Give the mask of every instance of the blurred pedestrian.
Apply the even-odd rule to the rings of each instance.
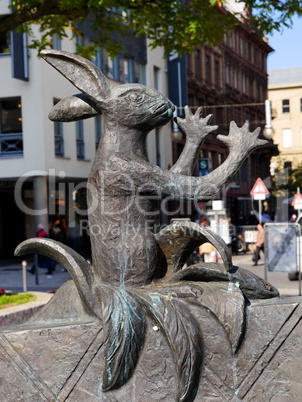
[[[52,258],[42,255],[38,254],[38,259],[37,257],[38,265],[41,268],[47,268],[47,272],[44,274],[51,275],[53,273],[55,266],[54,260]],[[38,225],[38,230],[36,234],[36,237],[41,238],[49,238],[48,233],[45,231],[43,223]],[[28,272],[29,272],[34,275],[35,271],[35,263]]]
[[[65,244],[65,237],[63,232],[61,223],[60,219],[57,219],[51,226],[49,232],[50,238],[59,242]]]
[[[260,258],[260,252],[261,250],[263,254],[264,252],[264,223],[259,223],[257,226],[257,240],[255,244],[255,249],[252,260],[254,261],[254,262],[253,266],[257,266]]]
[[[218,253],[216,249],[211,243],[207,242],[199,246],[199,253],[202,257],[204,262],[218,262],[218,257],[219,257]],[[203,227],[210,229],[210,220],[204,216],[200,223]]]
[[[72,220],[69,224],[67,231],[67,241],[69,246],[76,251],[77,251],[78,247],[78,241],[80,234],[79,225],[76,220]]]

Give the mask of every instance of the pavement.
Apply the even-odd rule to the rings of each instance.
[[[10,290],[14,293],[18,293],[26,291],[35,292],[41,292],[54,293],[60,286],[71,278],[69,273],[63,269],[61,265],[57,264],[54,272],[51,276],[45,274],[47,270],[43,268],[39,268],[37,276],[27,272],[27,270],[31,268],[34,262],[33,259],[25,259],[21,260],[17,258],[13,259],[0,261],[0,289]],[[26,269],[26,273],[27,287],[23,277],[22,261],[26,261],[27,265]]]
[[[68,272],[63,270],[63,267],[57,264],[54,273],[50,276],[45,274],[46,269],[40,268],[37,276],[31,274],[27,272],[26,274],[27,282],[27,289],[24,289],[24,284],[22,270],[22,261],[27,261],[27,269],[30,269],[33,264],[33,259],[22,260],[18,258],[14,259],[6,260],[0,260],[0,288],[13,291],[15,293],[19,293],[24,291],[53,293],[64,283],[71,278]],[[274,285],[279,291],[281,296],[285,297],[292,296],[299,296],[299,281],[289,281],[287,272],[266,272],[263,257],[259,262],[258,266],[253,266],[252,257],[252,253],[250,253],[234,255],[232,257],[234,265],[247,269]]]
[[[246,269],[250,271],[256,275],[264,279],[270,283],[278,289],[281,297],[301,296],[301,291],[299,288],[299,280],[290,281],[288,277],[288,272],[268,272],[266,268],[262,253],[261,252],[262,257],[259,261],[257,266],[253,266],[253,262],[252,259],[253,253],[249,252],[250,253],[234,255],[232,257],[233,265],[241,267]]]

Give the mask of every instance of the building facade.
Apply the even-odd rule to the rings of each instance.
[[[187,69],[186,79],[187,84],[188,104],[194,112],[201,105],[203,109],[203,116],[213,114],[212,124],[217,124],[219,127],[216,133],[210,135],[203,145],[200,154],[200,159],[207,161],[209,170],[214,169],[226,159],[228,152],[227,148],[220,142],[216,138],[217,133],[228,134],[230,120],[234,120],[240,128],[248,120],[251,132],[259,126],[263,129],[265,122],[265,100],[267,96],[267,55],[273,50],[261,36],[247,25],[243,19],[233,32],[225,35],[224,41],[213,48],[206,46],[196,47],[194,54],[187,55],[186,63]],[[223,200],[233,223],[242,223],[242,215],[245,219],[245,224],[249,223],[249,212],[253,208],[250,193],[253,185],[258,177],[264,179],[270,176],[270,158],[278,153],[278,149],[270,138],[268,146],[257,151],[250,155],[220,196]],[[173,154],[174,160],[178,157],[184,145],[185,140],[183,137],[178,143],[174,143]],[[196,174],[204,174],[199,171],[196,166]],[[225,9],[221,8],[221,12],[227,12]],[[261,130],[260,138],[264,138]]]
[[[102,136],[102,116],[72,123],[53,123],[48,118],[48,113],[59,100],[79,91],[65,78],[43,60],[38,58],[35,50],[28,50],[27,45],[32,39],[24,34],[13,33],[0,36],[0,67],[2,72],[0,81],[0,258],[11,256],[17,244],[26,239],[35,236],[38,224],[42,223],[46,229],[59,218],[64,224],[64,228],[73,227],[82,238],[84,247],[89,246],[86,205],[86,183],[98,144]],[[150,53],[145,38],[135,38],[130,34],[122,43],[122,52],[113,59],[100,49],[95,56],[94,62],[114,84],[137,82],[156,88],[167,95],[167,62],[160,50]],[[168,125],[150,134],[148,141],[148,152],[151,162],[158,164],[165,168],[172,163],[171,140],[171,126]],[[50,39],[50,47],[75,53],[77,42],[67,39],[60,41],[56,36]],[[0,14],[6,14],[8,4],[0,2]],[[84,32],[84,41],[89,39],[89,30]],[[33,26],[34,33],[38,35],[38,26]]]
[[[302,67],[294,68],[274,70],[269,71],[269,98],[271,102],[273,114],[273,126],[275,133],[273,137],[274,141],[278,145],[280,153],[279,157],[272,158],[273,168],[281,170],[287,168],[296,168],[302,164]]]

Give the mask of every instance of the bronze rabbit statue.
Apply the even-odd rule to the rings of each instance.
[[[145,332],[145,312],[151,317],[163,331],[174,354],[179,381],[177,401],[193,400],[198,385],[200,365],[202,357],[202,341],[195,318],[191,314],[188,306],[193,298],[200,307],[210,309],[225,328],[235,354],[244,332],[243,306],[245,298],[266,298],[278,296],[277,290],[253,274],[232,265],[231,257],[223,240],[214,233],[194,223],[183,224],[174,223],[159,231],[151,229],[159,225],[160,201],[164,198],[203,201],[213,198],[221,189],[223,185],[239,168],[249,154],[256,149],[265,145],[266,141],[258,138],[260,127],[251,133],[247,123],[240,129],[231,121],[229,135],[217,137],[230,148],[228,157],[219,167],[204,177],[190,176],[201,145],[208,135],[218,127],[209,125],[211,114],[203,119],[200,107],[194,115],[187,106],[184,119],[177,118],[177,122],[186,137],[186,144],[178,160],[170,170],[164,170],[148,161],[146,149],[146,137],[150,131],[168,122],[172,116],[175,107],[167,98],[157,91],[138,84],[113,85],[93,63],[79,56],[63,51],[45,50],[40,55],[83,93],[68,97],[56,104],[49,114],[50,120],[68,122],[103,114],[104,130],[88,180],[88,209],[92,251],[92,267],[79,255],[68,247],[48,239],[30,239],[19,245],[15,254],[39,253],[51,256],[69,270],[75,285],[65,287],[65,292],[54,296],[68,299],[66,289],[71,293],[77,291],[87,315],[100,320],[105,332],[105,365],[101,387],[105,391],[120,387],[128,380],[135,369],[144,340]],[[198,245],[210,241],[221,255],[223,264],[204,264],[183,268],[185,260]],[[223,290],[223,299],[233,303],[235,294],[242,312],[234,315],[234,326],[227,324],[218,303],[211,303],[212,292],[211,281],[216,282],[214,292]],[[51,313],[51,306],[46,305],[43,311],[31,320],[45,322]],[[206,289],[210,289],[208,300]]]
[[[164,170],[149,163],[146,150],[146,137],[151,130],[168,122],[171,118],[175,106],[159,92],[139,84],[111,85],[109,81],[94,64],[78,56],[60,51],[45,51],[40,54],[84,94],[66,98],[55,105],[49,116],[52,121],[72,121],[102,114],[104,122],[104,131],[88,181],[88,192],[89,220],[94,270],[105,281],[115,284],[119,283],[138,285],[145,284],[165,274],[166,268],[165,257],[149,227],[151,219],[159,221],[159,199],[168,196],[175,199],[208,200],[218,193],[225,181],[235,173],[250,152],[266,142],[257,138],[259,129],[251,134],[246,124],[241,130],[232,122],[229,136],[218,136],[230,149],[229,157],[222,165],[205,177],[199,178],[190,176],[202,142],[217,126],[208,125],[211,115],[203,119],[199,108],[194,116],[186,107],[186,119],[178,119],[178,123],[186,135],[186,145],[178,162],[169,170]]]

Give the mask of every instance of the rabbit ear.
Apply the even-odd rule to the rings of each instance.
[[[110,83],[104,75],[93,63],[82,57],[68,52],[55,50],[43,50],[40,54],[46,61],[56,69],[89,98],[93,101],[103,101],[110,96]]]
[[[86,95],[82,94],[70,96],[59,101],[51,110],[48,116],[50,120],[57,122],[68,122],[75,121],[88,118],[93,117],[100,114],[100,113]]]

